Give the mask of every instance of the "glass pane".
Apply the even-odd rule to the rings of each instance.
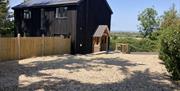
[[[56,8],[56,18],[62,18],[67,17],[67,7],[59,7],[61,8]]]

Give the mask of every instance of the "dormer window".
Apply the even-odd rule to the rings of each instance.
[[[58,7],[60,8],[56,8],[56,18],[67,18],[67,9],[69,8],[65,7]]]
[[[31,19],[31,11],[29,10],[24,10],[24,19]]]

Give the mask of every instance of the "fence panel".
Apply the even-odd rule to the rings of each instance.
[[[39,56],[43,56],[41,55],[42,53],[42,47],[41,38],[39,37],[31,37],[33,38],[27,37],[29,38],[23,37],[25,38],[21,38],[20,41],[20,58],[22,59],[23,58],[34,57]]]
[[[67,54],[70,53],[71,50],[70,49],[71,49],[70,43],[71,43],[70,39],[63,39],[63,38],[59,39],[58,37],[54,37],[54,39],[53,39],[55,44],[54,44],[54,48],[56,49],[54,51],[55,54],[63,54],[63,53],[66,53]],[[58,47],[59,47],[59,48]],[[58,49],[57,48],[58,48]]]
[[[53,48],[54,42],[53,38],[54,39],[55,38],[51,37],[45,37],[44,40],[44,55],[53,55],[54,47]]]
[[[66,54],[70,53],[71,44],[70,39],[66,39],[58,37],[23,37],[19,38],[0,38],[0,61],[5,60],[12,60],[26,58],[30,57],[34,57],[48,55],[62,54]]]
[[[17,56],[18,52],[17,47],[18,49],[17,42],[17,38],[0,38],[0,60],[8,60],[17,59],[18,58],[18,54]]]

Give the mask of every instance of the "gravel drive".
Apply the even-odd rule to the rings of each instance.
[[[74,55],[54,56],[40,57],[27,59],[16,61],[0,62],[0,91],[180,91],[180,85],[176,84],[170,80],[170,77],[167,72],[164,66],[162,61],[158,59],[158,55],[148,54],[142,54],[138,53],[138,54],[132,53],[134,54],[109,53],[111,54],[98,54],[80,55],[72,56]]]

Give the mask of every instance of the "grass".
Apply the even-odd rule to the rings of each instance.
[[[157,52],[159,48],[157,43],[159,42],[157,41],[153,41],[149,39],[145,39],[139,36],[141,35],[138,33],[130,33],[126,32],[128,33],[121,32],[123,33],[119,32],[121,33],[112,33],[111,36],[110,48],[111,50],[115,50],[116,44],[117,43],[122,43],[129,44],[130,52]]]

